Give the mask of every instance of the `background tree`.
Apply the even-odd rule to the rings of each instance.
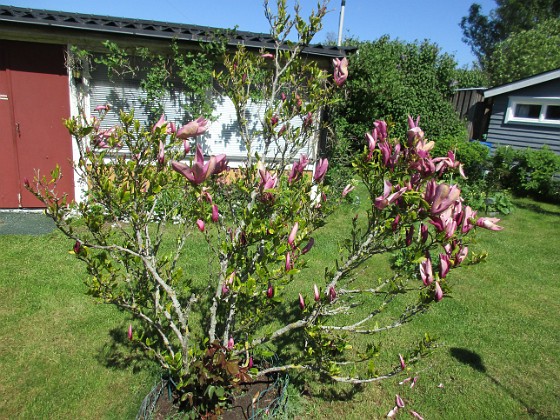
[[[504,41],[512,34],[531,29],[540,23],[551,18],[560,18],[560,0],[496,0],[497,7],[487,15],[482,14],[480,4],[473,3],[470,7],[468,16],[463,17],[460,23],[464,36],[463,41],[470,45],[482,68],[486,67],[498,43]]]
[[[371,129],[371,117],[374,115],[387,120],[398,122],[394,129],[396,135],[404,135],[407,129],[405,122],[408,115],[421,115],[423,129],[432,138],[445,135],[466,136],[463,125],[454,110],[449,100],[455,88],[456,72],[456,63],[451,55],[441,54],[438,46],[427,41],[420,43],[408,43],[385,36],[376,41],[359,43],[359,53],[350,57],[351,70],[345,94],[340,100],[335,112],[340,135],[352,141],[363,138],[363,134]]]
[[[492,56],[492,60],[488,62],[488,68],[493,85],[499,85],[560,67],[560,57],[558,53],[560,46],[560,19],[553,18],[541,23],[534,28],[514,34],[504,41],[498,44]]]

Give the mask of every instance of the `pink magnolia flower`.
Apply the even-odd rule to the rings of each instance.
[[[205,222],[203,220],[199,219],[198,219],[196,223],[198,228],[201,232],[204,232],[205,228]]]
[[[228,350],[232,350],[234,347],[235,343],[233,337],[230,337],[227,344],[227,348]]]
[[[389,418],[394,418],[398,412],[398,408],[396,405],[394,408],[389,411],[386,417]]]
[[[355,186],[351,185],[353,184],[349,184],[343,189],[342,193],[342,197],[346,197],[347,194],[355,189]]]
[[[336,299],[337,295],[336,291],[335,291],[334,287],[331,286],[329,289],[328,294],[329,302],[333,302]]]
[[[420,117],[418,116],[414,121],[410,115],[408,117],[408,124],[409,130],[407,131],[408,145],[413,146],[416,140],[417,141],[423,140],[424,136],[423,130],[419,127],[419,123]]]
[[[253,358],[251,355],[249,358],[248,364],[248,368],[251,369],[253,366]]]
[[[392,185],[389,180],[384,180],[384,189],[383,194],[375,199],[374,206],[380,210],[384,209],[384,208],[398,200],[407,190],[407,187],[403,187],[397,190],[396,192],[392,193]]]
[[[295,161],[288,176],[288,181],[290,184],[300,179],[305,169],[305,168],[309,162],[309,160],[305,154],[302,154],[299,159],[298,161]]]
[[[158,164],[163,165],[165,162],[165,152],[164,145],[160,140],[159,145],[159,149],[157,158]]]
[[[455,155],[452,151],[448,151],[448,157],[443,157],[433,158],[433,162],[437,164],[435,170],[441,174],[448,168],[458,168],[460,176],[466,180],[466,176],[464,172],[463,166],[460,162],[455,160]]]
[[[477,226],[490,230],[495,231],[499,231],[503,229],[502,225],[501,227],[496,224],[501,220],[497,218],[493,218],[481,217],[476,222]]]
[[[317,303],[320,299],[320,295],[319,290],[316,284],[314,284],[314,299]]]
[[[434,299],[435,297],[436,302],[438,302],[442,300],[443,296],[443,292],[438,281],[436,281],[435,284]]]
[[[263,191],[274,189],[277,185],[278,181],[276,173],[273,175],[265,169],[267,168],[259,161],[258,168],[260,179],[259,188]]]
[[[220,173],[227,169],[227,165],[226,156],[222,154],[215,156],[211,156],[209,160],[205,163],[201,146],[197,144],[194,163],[191,167],[180,162],[174,161],[171,164],[173,169],[177,172],[181,174],[190,181],[193,185],[199,185],[211,176],[211,175]]]
[[[155,132],[158,128],[166,126],[166,134],[170,135],[176,133],[176,127],[174,123],[173,122],[169,122],[165,120],[164,114],[162,114],[160,118],[152,128],[152,132]]]
[[[228,285],[232,285],[233,284],[236,272],[234,270],[229,276],[226,282]]]
[[[431,260],[428,256],[425,260],[420,263],[420,272],[421,278],[425,286],[431,285],[430,284],[434,281]]]
[[[400,214],[397,214],[397,215],[391,224],[392,231],[395,232],[397,231],[400,221]]]
[[[368,133],[365,134],[368,145],[368,152],[369,150],[368,159],[369,160],[371,159],[377,143],[377,132],[374,128],[374,130],[372,130],[372,134]]]
[[[285,270],[287,271],[291,271],[289,270],[293,269],[293,263],[291,259],[291,255],[290,252],[288,252],[286,253],[285,262]]]
[[[426,187],[424,198],[427,202],[431,204],[430,212],[432,215],[436,215],[446,210],[458,200],[461,192],[457,185],[450,186],[444,183],[437,185],[432,179]]]
[[[132,340],[133,336],[133,333],[132,324],[129,324],[128,330],[127,334],[128,340]]]
[[[79,254],[80,253],[82,249],[82,245],[80,241],[77,240],[74,245],[73,248],[73,250],[75,254]]]
[[[378,148],[380,149],[382,157],[383,164],[384,166],[388,166],[390,161],[391,155],[391,145],[386,141],[382,141],[378,143]]]
[[[275,114],[270,118],[270,123],[273,127],[277,125],[279,121],[279,117]]]
[[[99,112],[104,111],[109,111],[111,109],[111,105],[110,104],[106,104],[104,105],[100,105],[96,106],[95,111]]]
[[[200,195],[198,198],[198,201],[206,200],[208,203],[212,203],[213,202],[212,195],[207,191],[210,190],[206,187],[202,187]]]
[[[222,295],[224,295],[224,296],[228,294],[230,290],[226,284],[223,284],[222,287]]]
[[[305,306],[305,302],[303,297],[301,293],[299,293],[299,306],[302,311],[304,310]]]
[[[413,379],[410,377],[406,378],[403,381],[399,382],[399,385],[403,385],[411,381]]]
[[[261,54],[261,57],[265,59],[272,59],[274,58],[274,54],[270,53],[263,53],[265,54]]]
[[[269,281],[268,287],[266,293],[267,298],[269,298],[269,299],[274,297],[274,288],[270,282]]]
[[[319,160],[316,166],[315,171],[313,178],[315,182],[320,183],[324,178],[326,174],[328,167],[328,160],[329,159],[325,158]]]
[[[414,120],[409,114],[407,118],[408,128],[411,129],[419,127],[420,116],[417,116],[416,120]]]
[[[334,72],[333,76],[335,82],[337,86],[342,86],[346,80],[348,76],[348,61],[345,56],[342,60],[337,58],[333,59]]]
[[[421,223],[420,226],[420,239],[422,243],[425,243],[427,240],[429,236],[429,234],[428,227],[423,223]]]
[[[406,369],[406,365],[403,357],[400,353],[399,356],[400,366],[403,371],[404,370]]]
[[[465,234],[469,232],[474,226],[474,222],[477,212],[472,210],[473,209],[469,206],[465,206],[464,210],[463,211],[462,220],[461,233]]]
[[[466,258],[468,254],[468,247],[464,246],[466,247],[461,246],[455,257],[454,266],[457,266],[463,262]]]
[[[309,128],[313,122],[313,116],[311,112],[308,112],[308,113],[304,119],[303,122],[303,127],[305,128]]]
[[[410,226],[407,231],[405,239],[405,242],[406,246],[410,246],[412,244],[414,232],[414,226]]]
[[[208,127],[208,120],[200,116],[196,121],[192,121],[180,128],[177,132],[177,137],[181,139],[185,139],[203,134],[207,131]]]
[[[307,253],[313,247],[314,243],[314,238],[311,237],[305,247],[301,250],[301,254],[303,255]]]
[[[411,415],[417,419],[420,420],[424,420],[424,419],[420,414],[413,410],[410,410]]]
[[[184,139],[183,142],[183,149],[186,156],[190,151],[191,149],[190,142],[187,140],[189,139]]]
[[[216,204],[213,204],[212,207],[212,214],[211,218],[214,223],[218,222],[219,218],[219,213],[218,208]]]
[[[288,244],[293,248],[291,249],[295,248],[294,242],[296,238],[299,227],[299,223],[297,222],[295,222],[293,227],[288,238]]]
[[[443,254],[439,254],[440,259],[439,270],[440,279],[444,279],[447,275],[450,269],[450,260],[449,256],[445,253],[441,253]]]
[[[110,128],[105,130],[101,130],[96,133],[94,137],[94,141],[93,142],[95,146],[102,148],[108,148],[110,147],[107,141],[110,138],[114,135],[116,131],[116,127],[112,127]],[[121,147],[121,145],[117,143],[116,147]]]
[[[381,120],[376,120],[374,123],[374,129],[378,135],[375,137],[384,143],[388,136],[387,124],[385,121]]]

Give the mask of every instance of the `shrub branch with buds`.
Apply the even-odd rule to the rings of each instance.
[[[395,355],[384,373],[370,363],[380,350],[372,341],[364,350],[353,347],[353,335],[374,335],[400,327],[450,293],[448,280],[453,269],[465,263],[468,256],[467,237],[477,227],[498,230],[497,220],[480,218],[461,200],[460,187],[439,181],[445,172],[463,172],[452,153],[442,158],[431,158],[433,143],[426,139],[417,121],[410,119],[407,139],[392,139],[384,121],[376,121],[371,132],[366,134],[364,150],[353,159],[355,175],[365,187],[370,205],[365,213],[349,221],[345,249],[334,266],[326,269],[323,281],[315,280],[294,294],[289,287],[305,267],[315,243],[313,235],[344,197],[333,197],[323,180],[328,169],[327,158],[314,161],[298,152],[317,137],[320,110],[332,101],[331,89],[341,89],[352,70],[346,58],[334,61],[331,75],[304,58],[302,51],[320,28],[325,6],[317,8],[306,23],[297,12],[292,20],[286,12],[285,1],[279,0],[275,13],[268,8],[266,14],[277,42],[274,50],[254,54],[242,48],[224,58],[225,70],[215,76],[222,90],[235,104],[241,138],[248,155],[244,167],[228,176],[226,155],[208,156],[197,138],[206,132],[209,123],[203,117],[180,128],[162,118],[152,127],[142,127],[132,114],[121,113],[119,127],[101,129],[108,107],[100,107],[97,118],[72,118],[65,123],[76,140],[80,155],[75,170],[88,187],[86,201],[71,204],[55,190],[60,171],[25,184],[46,205],[48,214],[74,243],[73,253],[88,266],[90,294],[129,312],[135,321],[128,329],[128,338],[159,364],[176,387],[176,395],[185,406],[200,414],[221,412],[235,386],[259,375],[292,370],[306,370],[348,383],[372,382],[395,375],[405,368],[405,359]],[[365,263],[374,256],[404,249],[406,263],[385,278],[356,282]],[[182,200],[162,211],[161,202],[168,188],[179,188]],[[201,275],[194,268],[193,253],[208,255],[210,275]],[[249,104],[258,103],[262,108],[257,125],[247,118]],[[284,363],[269,365],[265,359],[274,351]],[[299,41],[288,44],[286,36],[295,29]],[[354,188],[350,184],[342,194],[346,196]],[[290,341],[289,351],[278,345]],[[386,311],[392,305],[399,307],[398,311]],[[365,369],[351,368],[366,363]],[[303,173],[312,167],[312,176]],[[412,351],[406,362],[415,358]]]

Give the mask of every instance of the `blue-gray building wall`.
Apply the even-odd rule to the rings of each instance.
[[[489,123],[487,135],[487,141],[491,143],[493,148],[501,145],[504,146],[508,145],[517,148],[527,148],[540,149],[545,144],[558,154],[560,154],[560,127],[554,127],[539,125],[522,124],[510,122],[504,123],[505,116],[508,105],[509,97],[527,96],[528,97],[560,97],[560,79],[556,79],[537,85],[528,87],[493,97],[492,112]]]

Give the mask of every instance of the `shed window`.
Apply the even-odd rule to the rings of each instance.
[[[541,111],[541,105],[525,104],[516,104],[514,116],[518,118],[527,118],[538,119]]]
[[[547,120],[553,120],[560,121],[560,105],[550,105],[548,106],[547,106],[545,118]]]
[[[556,126],[560,127],[560,98],[516,97],[510,97],[504,123],[509,124],[519,124],[542,125]]]

